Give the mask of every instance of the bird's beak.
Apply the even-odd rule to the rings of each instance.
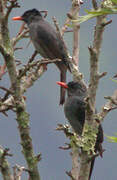
[[[16,16],[18,17],[14,17],[11,19],[16,21],[19,20],[23,20],[21,16]]]
[[[66,83],[62,82],[56,82],[57,84],[65,88],[68,88],[68,85]]]

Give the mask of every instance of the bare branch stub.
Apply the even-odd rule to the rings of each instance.
[[[63,131],[67,138],[68,136],[69,138],[75,135],[70,131],[70,129],[69,125],[65,124],[67,125],[59,124],[58,123],[56,130],[59,131]]]
[[[36,157],[36,159],[38,162],[41,161],[42,157],[42,154],[40,152]]]
[[[102,26],[104,26],[104,27],[112,23],[112,20],[110,20],[108,21],[103,23]]]
[[[116,89],[112,96],[107,99],[109,99],[107,103],[102,107],[100,112],[98,114],[100,122],[101,121],[103,121],[103,120],[108,113],[112,110],[117,108],[117,104],[116,106],[117,102],[117,91]]]
[[[100,73],[98,77],[100,78],[98,79],[102,78],[107,75],[107,72],[102,72],[104,73]]]
[[[73,176],[70,170],[69,173],[67,170],[66,173],[71,179],[72,180],[76,180]]]

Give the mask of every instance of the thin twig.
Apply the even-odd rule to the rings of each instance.
[[[27,63],[29,64],[25,65],[25,68],[18,71],[20,72],[18,78],[19,79],[21,79],[25,74],[26,76],[26,74],[30,69],[31,68],[35,66],[36,68],[37,66],[37,71],[38,71],[41,65],[46,64],[54,63],[62,60],[60,59],[52,59],[54,60],[46,59],[41,59],[43,60],[39,60],[33,63]],[[33,55],[35,56],[35,52]]]
[[[7,20],[8,18],[8,17],[11,12],[13,8],[20,8],[20,6],[18,2],[16,1],[18,0],[13,0],[8,2],[10,2],[10,5],[5,7],[7,8],[7,11],[5,17]]]
[[[29,30],[26,30],[14,38],[12,39],[12,43],[15,50],[15,46],[17,42],[20,42],[18,41],[24,38],[28,38],[30,36],[25,36],[28,34]]]

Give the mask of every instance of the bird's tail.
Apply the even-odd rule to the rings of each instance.
[[[91,164],[89,176],[88,180],[92,179],[91,178],[92,173],[94,166],[95,161],[95,157],[94,157],[91,162]]]
[[[104,151],[102,147],[103,137],[103,129],[100,123],[98,130],[97,138],[95,146],[95,153],[98,151],[101,157],[103,157],[103,153]],[[89,175],[89,179],[87,180],[90,180],[92,173],[95,161],[95,157],[94,157],[91,162],[90,172]]]
[[[63,105],[65,101],[65,92],[66,92],[65,88],[61,87],[60,88],[60,105]],[[60,73],[60,81],[62,82],[66,82],[66,76],[67,70],[65,67],[64,70],[63,69]]]

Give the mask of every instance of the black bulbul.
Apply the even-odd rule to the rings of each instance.
[[[67,90],[67,94],[68,96],[66,100],[65,101],[64,108],[64,112],[66,117],[76,134],[81,135],[82,135],[83,128],[85,121],[85,111],[86,107],[84,99],[85,98],[87,94],[87,90],[85,86],[81,83],[72,81],[67,84],[63,82],[57,82],[57,84],[63,87]],[[99,125],[98,131],[97,138],[95,146],[95,152],[99,151],[99,152],[102,157],[102,145],[101,145],[103,141],[103,130],[101,125]],[[91,162],[91,167],[89,176],[89,180],[90,180],[94,164],[95,158],[93,158]]]
[[[46,21],[45,20],[41,14],[41,12],[35,9],[34,9],[23,12],[25,13],[21,16],[11,18],[14,20],[20,20],[24,21],[27,25],[29,29],[29,34],[33,44],[36,50],[42,57],[46,58],[53,59],[57,58],[62,60],[61,62],[57,62],[55,63],[60,71],[60,80],[64,82],[66,82],[66,73],[68,68],[70,70],[67,60],[68,56],[67,53],[65,49],[65,45],[63,41],[60,36],[50,24]],[[65,100],[65,89],[61,87],[60,98],[60,104],[63,104]]]

